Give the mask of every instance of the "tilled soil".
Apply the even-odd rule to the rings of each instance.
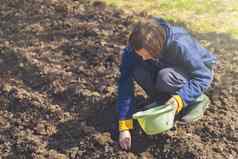
[[[0,158],[7,159],[41,159],[45,158],[56,159],[111,158],[127,158],[131,159],[138,158],[147,159],[151,158],[166,159],[180,158],[197,159],[238,159],[238,111],[237,107],[238,101],[238,66],[237,62],[238,52],[238,41],[227,34],[207,33],[191,33],[200,40],[202,44],[217,55],[219,62],[215,71],[215,77],[211,87],[207,93],[212,102],[203,119],[197,122],[187,125],[177,122],[172,130],[163,134],[152,136],[146,136],[137,124],[133,134],[133,143],[131,152],[122,151],[119,147],[117,142],[115,106],[116,96],[116,84],[119,74],[120,52],[126,43],[131,26],[136,18],[145,15],[144,13],[129,15],[120,10],[110,7],[99,1],[75,0],[2,0],[0,7]],[[143,105],[148,102],[142,90],[137,86],[136,105]]]

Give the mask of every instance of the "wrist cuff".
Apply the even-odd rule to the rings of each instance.
[[[133,120],[131,119],[127,119],[129,120],[119,120],[119,131],[128,130],[133,128]]]
[[[179,95],[175,95],[174,97],[177,103],[177,110],[175,111],[180,112],[184,106],[183,100],[182,99]]]

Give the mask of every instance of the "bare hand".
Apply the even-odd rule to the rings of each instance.
[[[119,135],[119,143],[121,148],[125,150],[129,150],[131,147],[131,135],[129,130],[124,130],[126,131],[121,131]]]

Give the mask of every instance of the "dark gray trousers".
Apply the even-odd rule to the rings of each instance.
[[[133,73],[133,75],[137,83],[144,89],[148,96],[162,103],[166,101],[171,95],[175,94],[178,89],[182,88],[184,84],[188,81],[188,76],[185,74],[180,70],[176,68],[166,68],[159,70],[155,73],[147,70],[144,67],[140,66],[136,67]]]

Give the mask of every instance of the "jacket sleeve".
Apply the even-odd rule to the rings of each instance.
[[[134,57],[133,59],[133,54],[130,49],[129,47],[128,47],[123,50],[122,59],[120,67],[120,75],[118,83],[118,91],[117,104],[117,108],[119,116],[119,122],[120,124],[120,120],[127,120],[131,118],[133,111],[134,93],[134,87],[132,75],[133,63]]]
[[[176,47],[177,59],[180,66],[184,67],[183,68],[188,70],[190,79],[188,81],[182,88],[177,91],[177,94],[182,98],[185,105],[189,105],[193,103],[196,99],[198,97],[204,92],[206,91],[210,84],[212,80],[212,74],[211,69],[208,68],[204,63],[201,58],[199,54],[196,53],[197,49],[183,44],[178,44],[177,42]]]

